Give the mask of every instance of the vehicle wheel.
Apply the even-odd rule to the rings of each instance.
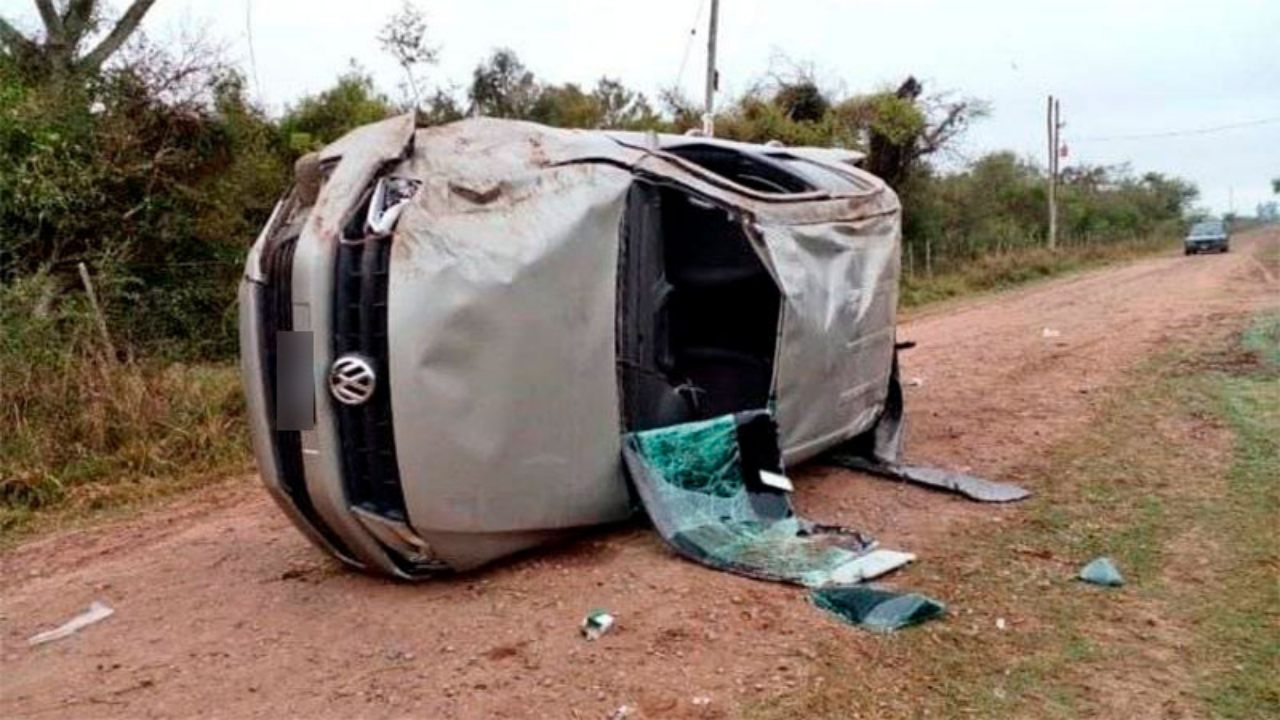
[[[1193,250],[1189,248],[1184,248],[1184,255],[1189,256],[1193,254]]]

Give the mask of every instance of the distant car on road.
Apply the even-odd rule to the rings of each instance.
[[[1184,240],[1184,254],[1189,255],[1209,251],[1225,253],[1229,251],[1230,234],[1225,222],[1221,220],[1209,220],[1195,223]]]

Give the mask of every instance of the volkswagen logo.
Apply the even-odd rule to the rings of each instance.
[[[332,365],[329,376],[329,385],[331,393],[337,401],[346,405],[360,405],[368,401],[376,391],[377,377],[372,362],[368,359],[359,355],[349,354],[337,359]]]

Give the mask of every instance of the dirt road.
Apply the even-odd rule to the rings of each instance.
[[[732,717],[743,707],[803,688],[822,662],[814,648],[833,639],[873,654],[880,639],[833,622],[812,608],[798,589],[717,573],[674,557],[642,523],[610,530],[470,576],[415,585],[393,584],[344,571],[304,542],[269,502],[250,477],[107,527],[36,540],[0,555],[1,716],[169,716],[201,713],[228,716],[605,717],[626,704],[632,717]],[[1240,236],[1231,255],[1160,257],[979,300],[934,309],[907,320],[900,335],[920,345],[905,356],[910,423],[908,457],[1002,478],[1025,479],[1043,452],[1087,426],[1092,413],[1143,356],[1170,346],[1193,345],[1215,326],[1276,300],[1279,286],[1254,256],[1280,247],[1280,231]],[[909,588],[949,558],[948,537],[971,523],[999,522],[1020,509],[981,507],[944,495],[827,468],[797,468],[799,509],[810,517],[868,530],[889,547],[914,551],[921,559],[888,582]],[[116,615],[70,639],[28,649],[26,637],[65,621],[98,598],[116,608]],[[591,644],[579,637],[576,624],[591,608],[608,608],[620,619],[616,631]],[[957,614],[966,612],[962,587],[943,597]]]

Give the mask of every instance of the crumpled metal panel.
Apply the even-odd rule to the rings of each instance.
[[[422,491],[420,502],[409,500],[412,520],[424,528],[461,531],[549,528],[601,522],[623,516],[622,496],[607,482],[605,495],[585,477],[600,477],[600,455],[586,450],[580,466],[570,445],[542,423],[610,430],[580,436],[613,452],[617,447],[616,383],[612,376],[613,327],[606,319],[614,306],[617,235],[626,188],[635,174],[674,186],[741,213],[761,240],[757,250],[784,292],[784,306],[774,392],[787,462],[799,462],[873,426],[882,413],[892,363],[900,230],[898,198],[877,178],[821,154],[808,154],[851,178],[855,189],[843,194],[816,192],[787,197],[749,191],[660,149],[619,142],[606,134],[490,119],[475,119],[417,131],[413,156],[395,174],[425,181],[418,199],[402,220],[392,256],[391,332],[398,347],[413,341],[416,350],[391,355],[396,417],[423,417],[428,427],[397,422],[402,472],[429,472],[431,480],[405,483],[407,495]],[[530,486],[531,493],[484,496],[473,477],[496,474]],[[594,307],[593,321],[574,327],[545,323],[577,303]],[[566,488],[572,499],[530,509],[527,498],[545,493],[544,485]],[[440,488],[456,483],[457,494],[441,504]],[[592,351],[564,352],[580,344]]]
[[[417,200],[403,214],[393,243],[389,299],[390,373],[395,434],[404,492],[411,523],[422,532],[503,532],[574,527],[623,519],[629,515],[629,497],[620,472],[620,428],[614,356],[616,276],[619,228],[631,175],[618,167],[588,164],[559,167],[505,179],[489,191],[458,190],[460,175],[427,177]]]
[[[897,212],[876,215],[856,222],[790,226],[763,225],[759,231],[768,260],[783,291],[782,324],[775,371],[776,408],[786,460],[790,463],[800,462],[873,426],[884,408],[894,356],[896,308],[898,289],[900,226]]]
[[[415,120],[413,114],[405,114],[356,129],[324,148],[319,155],[319,163],[324,164],[337,163],[320,189],[315,208],[311,214],[309,231],[315,234],[315,239],[322,243],[336,242],[341,225],[378,172],[390,163],[411,154]],[[303,241],[308,239],[304,232]]]
[[[621,165],[631,165],[645,153],[621,145],[599,132],[551,128],[533,123],[489,118],[473,118],[458,122],[419,130],[415,138],[415,154],[405,172],[416,177],[433,176],[482,187],[484,182],[496,183],[524,178],[543,168],[590,159],[609,160]]]
[[[1030,497],[1031,492],[1015,484],[993,481],[967,474],[928,466],[902,464],[897,462],[879,460],[854,452],[843,452],[841,448],[837,448],[825,457],[827,462],[850,469],[912,483],[931,488],[956,493],[978,502],[1001,503],[1018,501]]]

